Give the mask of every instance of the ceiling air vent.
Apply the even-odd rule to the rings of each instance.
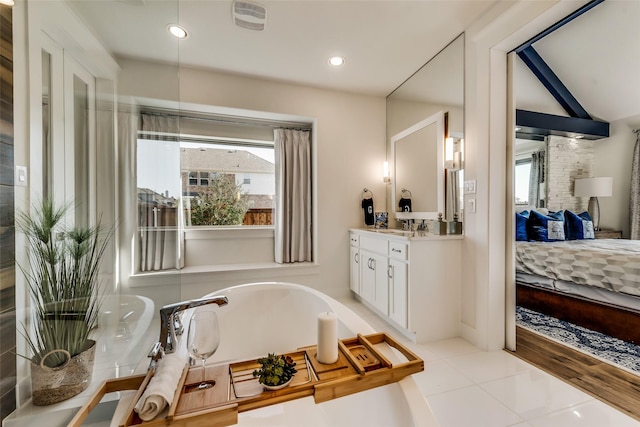
[[[234,23],[241,28],[257,31],[263,31],[266,24],[266,18],[267,12],[266,8],[256,3],[245,1],[234,1],[232,13]]]

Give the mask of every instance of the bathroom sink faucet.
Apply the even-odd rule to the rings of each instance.
[[[167,354],[175,352],[176,340],[176,326],[181,329],[182,325],[178,315],[179,312],[189,309],[211,304],[216,304],[220,306],[228,304],[228,300],[226,296],[221,295],[186,301],[166,305],[160,309],[160,316],[161,326],[159,342],[155,344],[148,356],[152,358],[152,363],[160,359],[163,353]],[[180,329],[177,333],[181,333]]]

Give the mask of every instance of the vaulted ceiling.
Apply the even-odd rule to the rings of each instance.
[[[587,112],[595,119],[610,122],[635,116],[640,116],[640,24],[640,1],[606,0],[534,44],[534,48],[560,79]],[[517,108],[521,109],[567,116],[567,114],[524,64],[518,58],[516,72],[516,90]]]

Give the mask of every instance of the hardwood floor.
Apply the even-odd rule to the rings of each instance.
[[[516,337],[516,351],[512,354],[551,374],[567,382],[598,399],[616,408],[635,419],[640,420],[640,377],[565,346],[525,329],[517,327]]]

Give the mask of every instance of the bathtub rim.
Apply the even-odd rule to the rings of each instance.
[[[242,284],[234,285],[206,294],[205,297],[209,297],[239,290],[245,290],[255,287],[262,287],[273,286],[277,289],[292,289],[310,293],[326,302],[338,316],[340,320],[350,327],[352,324],[358,326],[354,329],[365,335],[378,332],[361,317],[348,307],[332,297],[314,288],[304,285],[290,282],[280,281],[262,281]],[[436,419],[425,396],[422,393],[413,376],[409,375],[396,383],[399,387],[410,411],[414,426],[438,426],[439,424]],[[228,303],[232,305],[232,300]]]

